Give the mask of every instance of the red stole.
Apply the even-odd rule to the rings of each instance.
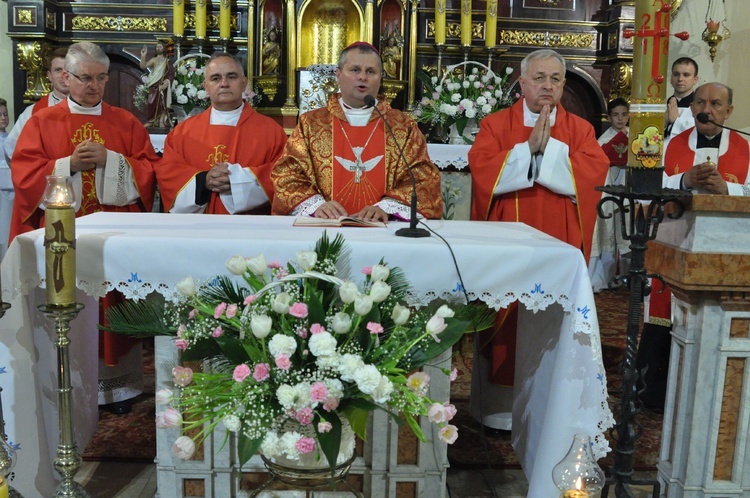
[[[718,170],[721,174],[723,179],[727,182],[745,184],[750,162],[750,143],[738,134],[727,130],[728,135],[726,139],[728,143],[726,151],[721,154],[716,162]],[[696,132],[694,127],[672,138],[669,143],[664,158],[665,172],[670,176],[688,171],[694,166],[696,161],[695,157],[696,153],[695,147],[696,141],[693,137]],[[722,146],[725,139],[722,137]]]
[[[103,135],[103,130],[98,127],[91,119],[95,117],[97,122],[100,116],[94,116],[82,114],[71,114],[70,122],[70,139],[73,149],[85,140],[91,140],[99,143],[107,147],[106,141]],[[82,189],[80,209],[76,216],[82,216],[102,211],[102,207],[97,198],[95,181],[96,175],[94,169],[79,172],[82,182]]]
[[[381,119],[369,122],[365,127],[353,127],[345,120],[334,118],[333,129],[333,168],[333,181],[331,198],[341,204],[348,213],[353,214],[380,201],[386,190],[385,145],[385,127]],[[353,149],[361,150],[359,163]],[[357,182],[357,167],[359,167],[359,182]]]

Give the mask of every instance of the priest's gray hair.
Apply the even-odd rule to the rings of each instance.
[[[217,51],[212,54],[208,59],[206,66],[216,59],[226,58],[232,61],[240,68],[240,72],[242,76],[245,76],[245,72],[244,67],[240,60],[232,54],[222,51]]]
[[[104,51],[96,44],[89,42],[79,42],[70,46],[65,57],[65,70],[71,73],[78,74],[79,64],[86,63],[98,63],[105,66],[105,72],[109,72],[110,60]]]
[[[535,60],[551,58],[555,58],[560,64],[564,75],[566,68],[566,62],[563,56],[554,50],[550,49],[539,49],[527,55],[521,62],[521,77],[526,77],[527,76],[526,72],[531,61]]]

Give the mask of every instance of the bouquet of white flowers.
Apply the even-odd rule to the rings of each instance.
[[[463,135],[466,127],[471,119],[478,123],[484,117],[498,110],[511,106],[517,99],[509,92],[509,78],[513,71],[512,67],[506,66],[499,77],[490,68],[478,62],[469,61],[447,67],[441,80],[436,76],[431,76],[424,71],[419,72],[419,76],[424,86],[424,95],[412,114],[417,122],[428,123],[432,126],[438,126],[446,137],[451,124],[455,126],[459,135]],[[471,65],[480,67],[468,67]]]
[[[183,107],[185,113],[189,115],[192,110],[197,107],[205,109],[210,105],[210,100],[208,95],[203,87],[203,83],[205,76],[205,66],[208,60],[209,56],[204,54],[189,54],[182,57],[175,62],[175,78],[172,88],[172,102]]]
[[[327,461],[332,469],[354,451],[353,432],[364,439],[369,412],[378,409],[386,410],[400,423],[406,422],[421,441],[426,441],[417,419],[422,415],[440,427],[439,437],[450,444],[457,439],[457,428],[449,423],[457,410],[446,400],[431,400],[427,395],[430,376],[420,369],[452,347],[466,331],[492,325],[495,313],[484,306],[448,306],[439,302],[419,310],[404,305],[408,285],[400,268],[389,268],[384,261],[362,270],[366,278],[361,286],[337,276],[337,262],[345,243],[340,234],[331,242],[324,233],[313,251],[298,251],[295,263],[268,262],[263,254],[248,258],[238,255],[225,262],[230,274],[197,284],[190,276],[176,285],[182,298],[156,314],[149,302],[131,303],[126,314],[107,313],[111,330],[124,333],[123,322],[132,325],[135,317],[158,317],[141,328],[155,334],[160,328],[176,334],[175,346],[180,350],[182,360],[202,360],[201,373],[181,365],[173,370],[174,389],[157,392],[157,402],[171,406],[157,413],[158,428],[200,429],[199,435],[178,437],[173,450],[178,457],[190,459],[196,443],[222,423],[225,430],[238,436],[240,464],[246,463],[257,450],[272,459]]]

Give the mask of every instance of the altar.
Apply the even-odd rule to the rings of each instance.
[[[547,498],[558,493],[551,480],[552,467],[566,454],[575,433],[591,434],[598,458],[608,451],[603,432],[614,422],[608,404],[595,306],[586,264],[580,251],[523,224],[432,220],[426,223],[449,242],[457,261],[440,238],[406,239],[393,235],[404,223],[390,222],[387,228],[358,228],[328,229],[329,233],[343,233],[347,247],[341,272],[356,281],[364,277],[358,270],[384,258],[389,265],[401,267],[412,286],[410,296],[413,305],[423,305],[438,297],[453,300],[478,299],[497,309],[516,301],[520,302],[519,341],[521,376],[516,378],[516,398],[513,413],[513,443],[530,484],[529,497]],[[143,299],[154,291],[170,299],[175,293],[175,283],[188,275],[199,281],[227,272],[223,263],[236,253],[250,258],[260,252],[276,261],[292,260],[299,249],[312,249],[324,229],[293,227],[291,217],[178,215],[150,213],[98,213],[77,219],[77,284],[87,312],[96,311],[95,298],[115,289],[132,299]],[[44,300],[44,264],[43,229],[17,236],[2,264],[3,300],[14,305],[0,322],[0,363],[7,431],[12,442],[20,447],[15,487],[27,497],[50,496],[56,475],[52,467],[57,440],[53,331],[34,308]],[[84,447],[96,426],[96,339],[93,313],[83,314],[72,322],[71,347],[76,433],[79,448]],[[355,464],[370,484],[373,497],[394,496],[396,469],[377,467],[365,457]],[[444,481],[447,462],[445,446],[427,444],[419,450],[435,462],[437,473],[403,473],[410,482]],[[168,446],[158,445],[157,466],[167,466],[172,458]]]

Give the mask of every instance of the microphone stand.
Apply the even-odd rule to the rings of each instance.
[[[707,113],[698,113],[695,118],[699,122],[704,124],[709,123],[724,129],[748,136],[750,136],[750,133],[737,129],[736,129],[717,123],[709,118]]]
[[[369,107],[374,107],[374,109],[383,120],[400,154],[400,158],[404,163],[410,176],[412,187],[410,210],[410,224],[409,228],[402,228],[396,231],[396,236],[414,238],[429,237],[430,233],[427,229],[417,227],[418,222],[417,215],[417,194],[416,179],[408,162],[405,157],[403,150],[397,140],[390,124],[377,107],[376,102],[374,97],[367,95],[364,100],[365,104]]]

